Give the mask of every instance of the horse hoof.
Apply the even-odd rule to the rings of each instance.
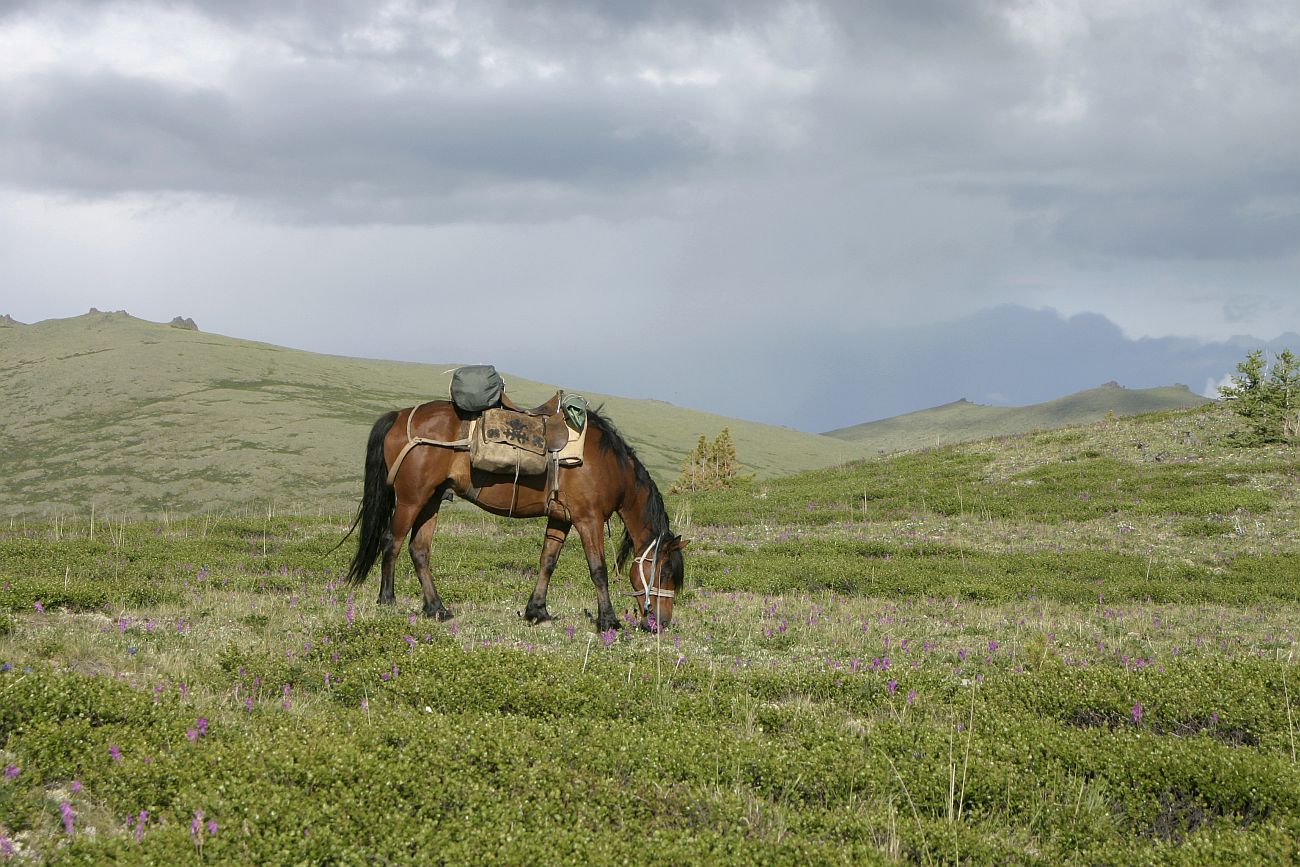
[[[452,611],[449,609],[444,608],[435,613],[436,621],[443,622],[453,619],[454,615]]]

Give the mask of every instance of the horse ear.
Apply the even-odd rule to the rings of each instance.
[[[683,539],[680,537],[674,537],[672,544],[672,550],[682,550],[689,546],[690,540]]]

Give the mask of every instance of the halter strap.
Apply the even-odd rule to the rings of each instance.
[[[641,554],[634,559],[639,576],[642,582],[642,590],[626,594],[640,599],[644,595],[644,610],[648,613],[651,609],[651,597],[671,598],[675,597],[675,591],[666,590],[655,586],[653,582],[662,536],[656,536]],[[646,576],[645,565],[648,560],[650,564],[650,578]]]

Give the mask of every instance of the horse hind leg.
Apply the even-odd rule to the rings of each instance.
[[[411,559],[423,591],[423,615],[441,621],[450,620],[453,615],[441,600],[432,577],[430,565],[430,553],[432,540],[438,521],[438,511],[443,499],[441,490],[430,501],[420,515],[410,541],[409,550]]]
[[[380,589],[377,601],[379,605],[396,605],[394,576],[398,554],[417,517],[419,509],[400,503],[396,507],[388,530],[383,539],[383,548]]]
[[[547,608],[546,600],[550,579],[558,561],[558,557],[572,525],[565,522],[552,518],[548,520],[543,547],[540,559],[538,580],[524,612],[525,620],[534,625],[550,621],[552,618]]]

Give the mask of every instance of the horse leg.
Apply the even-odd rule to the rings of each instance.
[[[598,610],[596,625],[598,631],[603,632],[621,627],[610,601],[602,523],[588,523],[578,524],[578,530],[582,541],[593,583],[596,589]]]
[[[539,577],[525,610],[525,620],[534,625],[552,620],[547,608],[546,603],[549,581],[557,563],[559,554],[571,528],[570,523],[549,517],[539,567]]]
[[[394,605],[396,601],[394,586],[394,575],[397,558],[403,543],[410,532],[420,508],[398,502],[389,528],[384,537],[384,548],[382,561],[380,590],[377,602],[381,605]]]
[[[445,607],[435,587],[430,568],[430,550],[433,536],[438,520],[438,514],[442,501],[442,492],[440,489],[421,512],[416,521],[409,545],[410,556],[423,590],[423,615],[442,621],[449,620],[453,616],[451,611]]]

